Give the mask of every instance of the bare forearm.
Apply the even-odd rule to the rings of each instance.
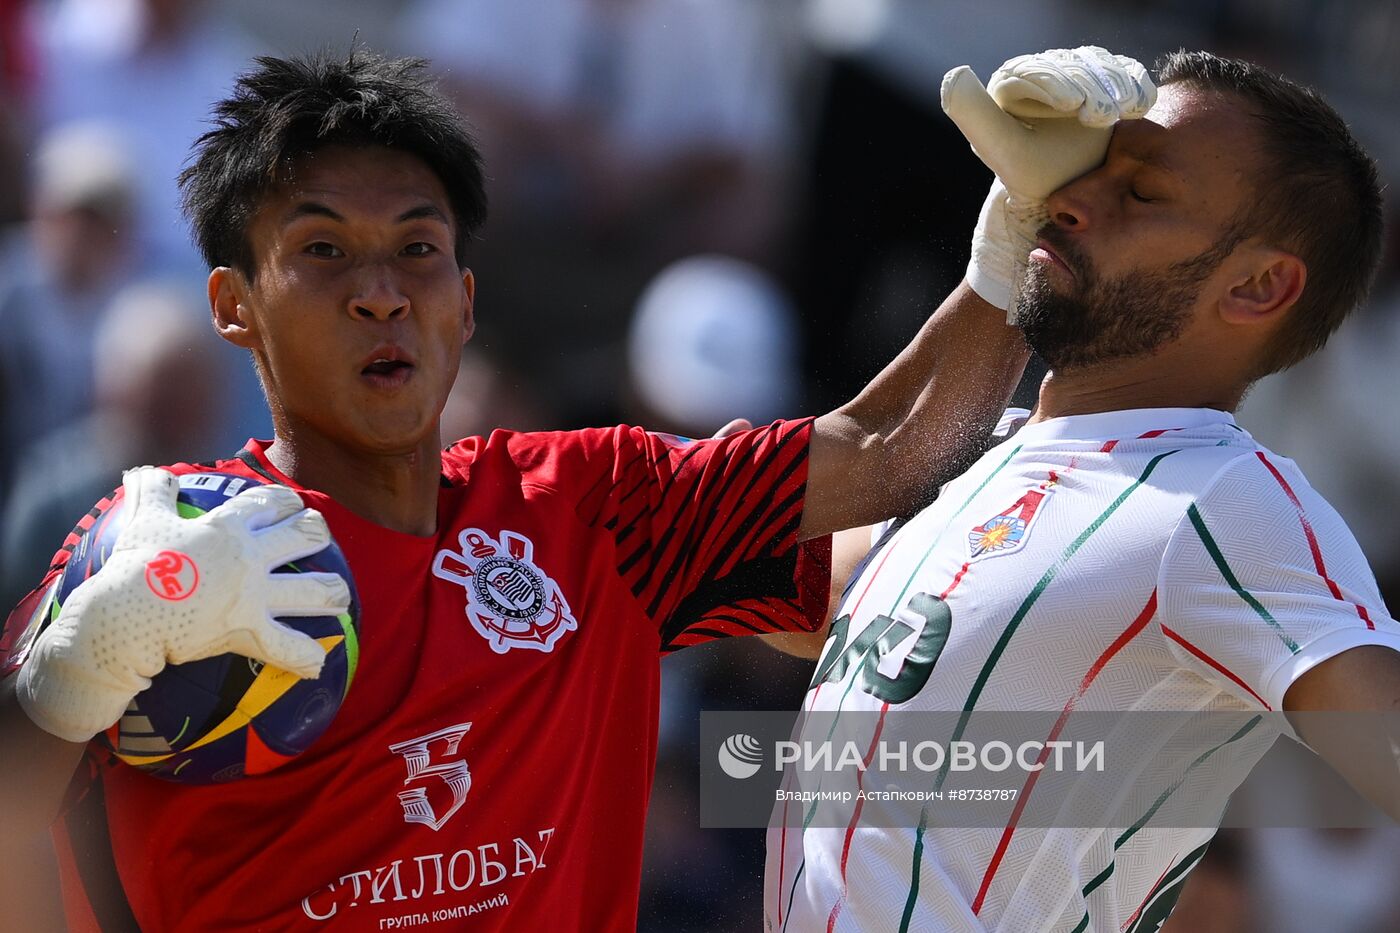
[[[86,746],[61,740],[40,729],[32,723],[15,698],[13,676],[0,684],[0,822],[5,826],[7,837],[24,840],[40,837],[57,817],[67,787],[82,758]]]
[[[956,475],[994,427],[1024,369],[1029,354],[1019,330],[1005,324],[1005,312],[983,301],[964,282],[947,298],[906,348],[849,403],[819,419],[812,447],[808,507],[802,531],[805,538],[913,512],[926,503],[937,486]]]

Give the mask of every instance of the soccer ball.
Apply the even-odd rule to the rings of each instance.
[[[328,572],[340,574],[350,585],[352,601],[348,612],[339,616],[285,617],[279,621],[316,639],[327,652],[320,677],[307,679],[234,653],[166,667],[152,681],[151,686],[135,697],[120,720],[98,738],[123,761],[155,777],[182,783],[204,784],[222,782],[269,772],[299,756],[328,728],[349,689],[358,661],[359,606],[349,565],[333,540],[323,551],[273,570],[279,573]],[[75,588],[102,567],[124,524],[121,501],[101,514],[77,544],[56,587],[48,614],[52,619]],[[222,473],[195,473],[179,477],[178,511],[187,519],[207,512],[260,481]]]

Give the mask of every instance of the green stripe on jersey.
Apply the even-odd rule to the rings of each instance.
[[[1262,716],[1256,715],[1230,737],[1198,756],[1185,770],[1180,778],[1164,791],[1141,817],[1130,826],[1113,844],[1114,853],[1124,845],[1146,824],[1162,805],[1185,781],[1193,771],[1223,747],[1242,738],[1255,728],[1262,720]],[[1113,874],[1116,862],[1112,858],[1106,868],[1088,882],[1082,889],[1082,895],[1086,898]],[[1077,930],[1083,930],[1087,925],[1089,917],[1087,910]],[[1203,852],[1204,846],[1198,851]]]
[[[1300,648],[1258,600],[1242,586],[1228,565],[1217,543],[1208,530],[1198,509],[1194,503],[1187,508],[1187,514],[1200,539],[1226,582],[1274,631],[1293,654],[1299,653]]]
[[[1003,461],[997,465],[968,496],[950,517],[934,538],[914,569],[910,574],[899,594],[892,602],[890,607],[885,614],[892,617],[902,605],[905,596],[924,565],[953,523],[967,508],[971,503],[1006,466],[1017,453],[1022,449],[1023,445],[1017,445],[1011,450]]]
[[[1029,593],[1005,628],[974,682],[950,741],[959,741],[986,684],[1015,632],[1032,607],[1056,576],[1080,548],[1134,492],[1142,486],[1162,460],[1180,451],[1165,451],[1149,461],[1138,478],[1131,484],[1091,523],[1070,543],[1060,557],[1044,573]],[[924,833],[927,827],[927,807],[923,807],[916,832],[908,894],[899,933],[907,933],[918,894]],[[945,760],[936,777],[934,791],[940,790],[948,773],[949,762]]]
[[[1194,869],[1203,857],[1212,840],[1208,840],[1190,853],[1157,884],[1145,900],[1135,921],[1124,933],[1146,933],[1159,930],[1170,914],[1178,900],[1190,871]]]
[[[892,617],[924,565],[952,524],[976,497],[1024,446],[1016,445],[996,468],[991,471],[954,512],[937,534],[909,576],[886,616]],[[834,733],[844,708],[844,704],[859,676],[859,672],[871,651],[878,647],[877,637],[847,669],[853,673],[844,688],[833,716],[826,738],[829,743]],[[819,804],[818,800],[813,800],[805,812],[802,827],[804,833],[809,828]],[[823,777],[819,777],[817,791],[821,789]],[[896,545],[893,540],[886,546],[892,548]],[[893,618],[886,629],[893,625]]]

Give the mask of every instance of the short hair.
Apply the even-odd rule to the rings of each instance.
[[[409,153],[423,160],[445,186],[456,227],[454,253],[459,266],[465,266],[466,246],[487,215],[480,153],[460,116],[426,73],[427,61],[415,58],[389,59],[366,50],[352,49],[344,58],[323,53],[285,59],[268,56],[255,58],[256,68],[240,76],[230,96],[213,105],[213,127],[197,139],[189,166],[179,176],[183,204],[197,247],[211,267],[230,266],[253,276],[257,271],[247,228],[266,193],[288,178],[294,160],[329,145],[380,146]]]
[[[1377,165],[1356,140],[1343,119],[1315,90],[1296,84],[1253,63],[1180,49],[1157,62],[1159,84],[1184,83],[1196,89],[1232,95],[1243,102],[1259,131],[1262,171],[1238,222],[1241,230],[1297,255],[1307,265],[1308,277],[1301,297],[1285,318],[1262,359],[1257,376],[1286,369],[1320,349],[1350,313],[1366,299],[1381,259],[1384,221],[1382,197]]]

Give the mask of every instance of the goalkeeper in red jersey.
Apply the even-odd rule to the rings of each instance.
[[[853,401],[829,413],[692,443],[630,427],[442,441],[438,421],[473,324],[474,279],[465,248],[486,215],[479,157],[459,118],[425,78],[421,63],[356,52],[344,59],[260,60],[218,107],[181,181],[196,240],[211,268],[207,293],[219,335],[251,354],[265,390],[276,434],[216,464],[133,470],[123,481],[133,528],[106,566],[44,628],[20,606],[0,641],[7,676],[0,702],[0,809],[15,852],[54,828],[69,925],[81,929],[378,929],[437,924],[474,929],[632,929],[635,925],[644,814],[656,745],[660,655],[713,637],[817,628],[826,604],[828,534],[915,508],[995,424],[1028,353],[1003,311],[961,285],[896,360]],[[313,551],[329,530],[349,558],[362,608],[362,662],[354,685],[329,732],[292,765],[258,778],[202,787],[165,784],[117,763],[90,738],[112,725],[163,664],[234,650],[307,676],[319,670],[318,647],[271,620],[279,613],[337,611],[347,596],[334,582],[277,591],[242,539],[264,530],[245,520],[173,518],[174,475],[209,468],[265,481],[239,508]],[[160,550],[178,546],[204,564],[209,598],[185,614],[166,613],[143,588],[142,569]],[[482,561],[497,561],[541,598],[517,606],[473,576]],[[36,593],[52,586],[78,536],[74,532]]]

